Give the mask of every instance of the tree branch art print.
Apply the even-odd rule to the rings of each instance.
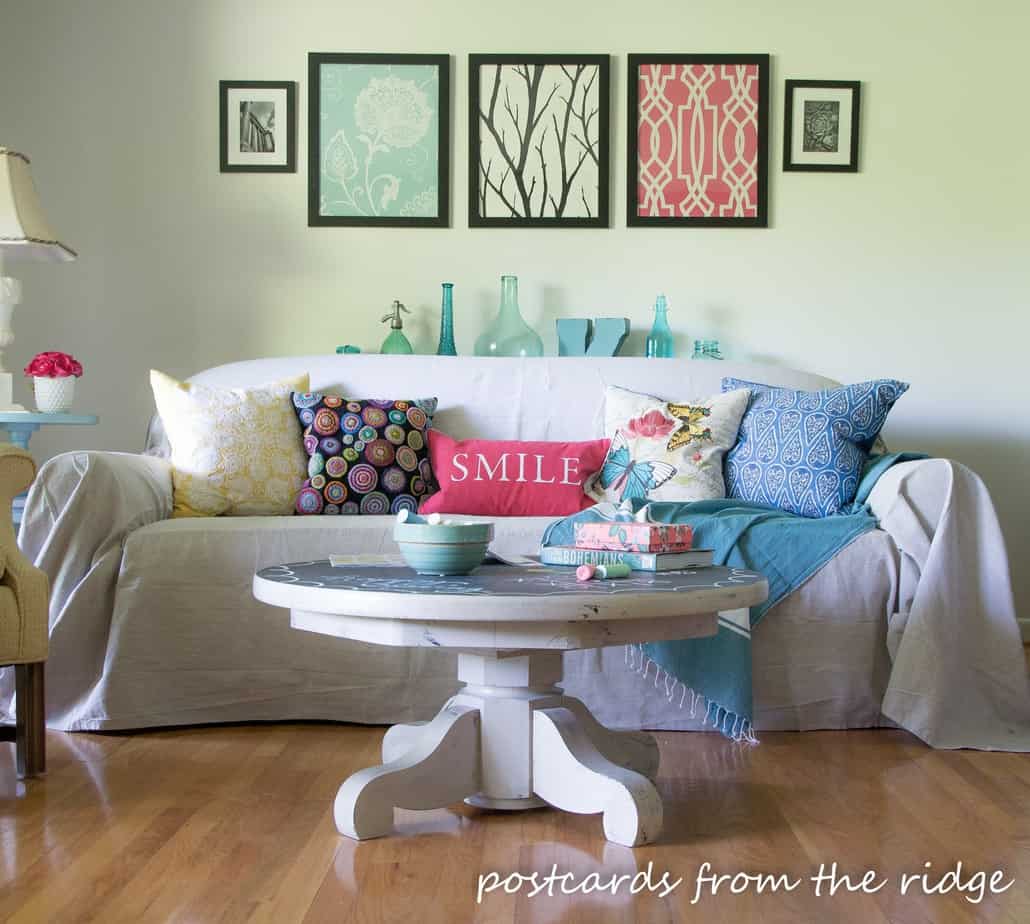
[[[345,225],[446,226],[448,222],[448,143],[449,57],[432,55],[314,54],[309,56],[309,225]]]
[[[769,55],[633,55],[629,56],[627,219],[628,225],[767,226]]]
[[[469,140],[469,225],[474,226],[609,226],[609,58],[605,55],[470,55]]]

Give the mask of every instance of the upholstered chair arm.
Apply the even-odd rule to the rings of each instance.
[[[19,550],[10,518],[12,499],[31,483],[36,473],[35,463],[29,453],[10,444],[0,444],[0,664],[27,663],[45,660],[47,656],[48,622],[47,600],[48,582],[46,575],[31,564]]]

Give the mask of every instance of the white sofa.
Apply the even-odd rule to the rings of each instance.
[[[390,723],[429,718],[456,686],[451,654],[433,650],[377,647],[290,630],[286,613],[256,602],[249,591],[255,568],[347,552],[392,551],[389,517],[278,517],[173,519],[169,464],[162,457],[161,427],[153,425],[146,455],[78,451],[46,463],[29,496],[20,538],[23,548],[52,579],[48,723],[66,730],[108,730],[212,722],[305,719]],[[756,729],[857,728],[898,722],[939,746],[1030,747],[1030,703],[1003,548],[986,491],[974,474],[952,462],[933,460],[896,466],[879,484],[870,502],[885,527],[865,534],[769,612],[754,634],[753,667]],[[457,438],[586,439],[602,435],[603,385],[612,384],[680,400],[717,393],[723,375],[808,389],[832,386],[831,380],[778,367],[711,361],[562,358],[518,360],[409,356],[355,355],[265,359],[222,366],[196,375],[193,381],[226,386],[253,386],[307,370],[315,390],[332,388],[361,397],[440,398],[435,426]],[[567,654],[566,689],[585,700],[601,720],[615,727],[694,728],[699,722],[628,668],[621,648]],[[975,625],[959,614],[920,614],[918,602],[948,596],[946,575],[925,586],[957,485],[978,503],[979,534],[950,538],[953,554],[972,555],[967,541],[989,554],[995,580],[980,595]],[[504,552],[533,553],[548,519],[499,519],[496,546]],[[919,651],[942,643],[962,648],[943,664],[926,663]],[[9,705],[9,681],[0,678],[0,706]],[[985,668],[998,680],[983,684]]]

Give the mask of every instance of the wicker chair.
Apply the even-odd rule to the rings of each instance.
[[[28,453],[12,445],[0,443],[0,665],[15,665],[17,716],[13,737],[16,743],[16,756],[18,777],[33,777],[45,771],[44,663],[48,652],[48,580],[45,574],[30,563],[19,550],[10,516],[12,499],[33,481],[36,471],[35,463]],[[4,736],[10,741],[10,728]]]

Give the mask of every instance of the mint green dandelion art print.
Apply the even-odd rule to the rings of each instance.
[[[345,225],[446,226],[448,222],[448,56],[431,55],[317,54],[310,55],[309,170],[309,225]]]

